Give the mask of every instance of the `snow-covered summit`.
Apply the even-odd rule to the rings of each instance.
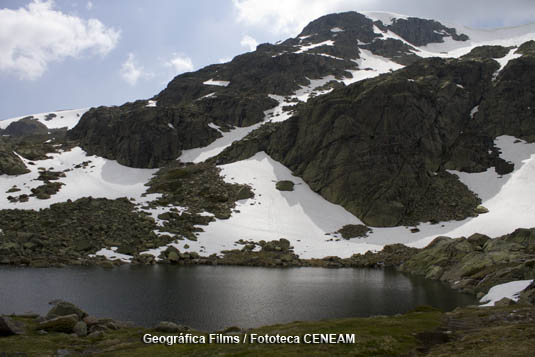
[[[22,116],[8,119],[0,121],[0,129],[6,129],[10,124],[19,120],[26,117],[31,117],[32,119],[36,119],[50,129],[55,129],[64,128],[71,129],[77,124],[81,117],[89,108],[81,108],[83,109],[63,110],[59,111],[47,112],[26,116]]]

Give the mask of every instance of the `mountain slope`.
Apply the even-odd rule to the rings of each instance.
[[[534,99],[534,41],[533,26],[493,31],[477,31],[394,14],[349,12],[324,16],[310,23],[298,36],[275,44],[261,44],[255,51],[238,56],[228,63],[209,66],[198,71],[177,76],[163,91],[149,100],[141,100],[118,107],[102,107],[70,112],[44,113],[25,120],[30,127],[50,130],[20,137],[1,136],[0,163],[1,185],[6,195],[0,202],[2,208],[36,209],[88,196],[116,199],[123,196],[135,201],[132,209],[152,220],[155,243],[144,241],[138,244],[103,240],[85,253],[119,257],[125,261],[147,262],[172,248],[209,254],[231,249],[241,242],[287,238],[295,248],[295,253],[307,258],[335,255],[346,257],[397,242],[422,246],[438,235],[483,233],[493,236],[505,234],[521,226],[530,225],[531,193],[519,194],[531,176],[534,133],[532,107]],[[360,238],[344,239],[338,231],[348,224],[363,230],[363,223],[374,227]],[[23,122],[18,118],[0,123],[1,134],[14,133]],[[294,191],[278,191],[275,185],[283,179],[295,182]],[[244,194],[243,187],[250,187],[254,195]],[[491,211],[483,215],[480,203]],[[506,218],[512,211],[519,219]]]

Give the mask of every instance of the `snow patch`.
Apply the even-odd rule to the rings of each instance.
[[[203,96],[203,97],[198,98],[197,100],[200,100],[212,97],[216,97],[216,92],[212,92],[208,94]]]
[[[378,76],[378,75],[403,68],[403,66],[394,62],[387,58],[373,54],[370,50],[360,49],[359,50],[360,59],[352,60],[359,65],[357,70],[347,70],[352,74],[353,78],[346,78],[342,81],[347,85],[354,83],[358,81]]]
[[[211,85],[227,87],[230,83],[230,81],[227,81],[219,80],[210,79],[202,83],[206,85]]]
[[[344,61],[345,59],[338,57],[327,54],[321,53],[314,53],[314,55],[316,55],[332,58],[337,60],[341,60]]]
[[[508,298],[516,302],[519,298],[520,293],[526,289],[534,280],[520,280],[516,281],[513,281],[506,283],[493,286],[486,295],[481,298],[480,302],[485,304],[479,306],[494,306],[496,302],[504,298]]]
[[[235,213],[228,220],[217,220],[203,227],[204,231],[199,233],[197,242],[187,242],[194,250],[202,245],[206,247],[206,254],[219,253],[223,250],[232,248],[235,242],[240,239],[259,241],[263,239],[267,241],[282,238],[289,239],[295,248],[295,252],[303,258],[318,257],[333,255],[348,257],[357,252],[363,252],[373,249],[381,249],[381,246],[364,243],[357,239],[335,241],[325,234],[336,231],[346,224],[361,224],[360,220],[338,205],[332,204],[310,189],[302,179],[292,175],[289,169],[271,158],[262,151],[249,159],[221,166],[225,181],[252,185],[256,198],[238,201]],[[295,183],[294,191],[286,192],[278,191],[274,186],[278,180],[290,180]]]
[[[293,53],[303,53],[308,51],[311,49],[322,46],[334,46],[334,41],[330,40],[327,40],[322,42],[308,45],[302,46],[300,46],[300,49]]]
[[[119,248],[117,247],[111,247],[110,249],[106,248],[103,248],[98,251],[94,254],[89,254],[89,258],[90,257],[102,256],[109,260],[119,260],[126,263],[130,263],[133,257],[129,255],[118,253],[115,251]]]
[[[470,118],[472,118],[473,119],[475,115],[479,110],[479,105],[478,105],[473,108],[472,109],[470,112]]]
[[[222,132],[222,137],[217,139],[207,146],[193,149],[183,150],[181,155],[178,159],[183,162],[188,162],[199,163],[219,154],[221,152],[235,141],[240,140],[252,131],[258,128],[263,122],[246,127],[238,127],[228,132]]]
[[[147,103],[146,107],[156,107],[157,105],[157,101],[153,100],[148,100],[148,105]]]
[[[519,53],[515,53],[516,49],[517,48],[514,48],[509,51],[507,55],[501,58],[499,58],[493,59],[499,63],[500,67],[493,75],[493,79],[496,79],[499,74],[508,63],[510,61],[514,59],[518,58],[522,56],[523,55]]]
[[[335,28],[331,28],[330,31],[334,33],[340,32],[344,32],[344,30],[343,29],[338,27],[333,27]]]

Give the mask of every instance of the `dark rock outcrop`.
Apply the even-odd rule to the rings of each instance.
[[[116,160],[125,165],[135,167],[158,167],[177,158],[181,150],[206,145],[221,135],[218,131],[208,126],[209,120],[197,111],[185,108],[153,107],[145,107],[146,103],[137,102],[119,107],[104,107],[94,108],[85,113],[77,126],[69,132],[69,137],[80,142],[81,146],[89,153]]]
[[[3,143],[0,137],[0,174],[15,175],[19,175],[24,174],[29,172],[24,163],[13,151],[13,148],[9,145]]]
[[[3,134],[17,137],[21,136],[38,135],[47,135],[48,131],[47,127],[36,119],[33,119],[33,117],[26,117],[17,121],[10,123],[4,131]]]
[[[464,34],[458,34],[454,28],[449,28],[434,20],[416,18],[414,17],[410,17],[406,19],[399,18],[394,20],[392,24],[388,25],[387,28],[400,36],[412,44],[418,46],[424,46],[430,43],[439,43],[444,42],[444,37],[450,37],[456,41],[465,41],[470,38]]]

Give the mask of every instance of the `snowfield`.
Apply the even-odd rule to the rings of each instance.
[[[332,204],[310,189],[303,180],[292,175],[289,169],[262,152],[249,159],[220,166],[226,182],[252,185],[256,197],[250,199],[239,201],[232,216],[226,220],[218,220],[202,227],[205,231],[200,233],[196,242],[186,240],[172,245],[183,251],[183,244],[188,244],[193,251],[201,251],[206,255],[240,247],[234,243],[240,239],[257,241],[285,238],[290,240],[295,248],[295,252],[303,258],[322,257],[328,255],[347,257],[356,252],[363,252],[373,249],[380,249],[381,246],[364,243],[354,240],[339,240],[338,234],[325,235],[336,231],[346,224],[360,224],[360,220],[338,205]],[[291,180],[295,183],[294,191],[279,191],[274,187],[278,180]],[[157,256],[166,247],[145,252]]]
[[[234,243],[240,239],[257,241],[287,238],[295,248],[295,252],[303,258],[320,258],[332,255],[348,257],[355,253],[363,253],[369,250],[380,250],[386,244],[401,243],[420,248],[424,247],[438,236],[460,237],[478,233],[486,234],[494,238],[511,232],[520,227],[527,228],[532,227],[535,213],[535,187],[529,183],[535,181],[535,144],[528,144],[509,135],[496,138],[495,144],[502,152],[501,157],[516,164],[513,172],[504,176],[497,175],[493,167],[482,173],[472,173],[452,172],[483,200],[482,205],[489,209],[489,213],[459,221],[442,222],[438,224],[422,223],[416,226],[420,231],[412,234],[411,227],[376,228],[365,238],[346,240],[333,233],[346,224],[358,224],[363,223],[340,206],[330,203],[314,192],[300,178],[292,176],[287,168],[264,153],[259,153],[247,160],[220,166],[226,181],[251,185],[255,193],[255,199],[239,202],[236,211],[229,220],[217,220],[204,227],[205,232],[199,233],[197,242],[184,241],[192,250],[199,251],[202,245],[205,252],[211,254],[235,247]],[[296,183],[294,192],[282,192],[276,190],[275,183],[279,180],[290,180]]]

